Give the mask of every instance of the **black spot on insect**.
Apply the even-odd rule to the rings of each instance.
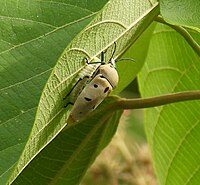
[[[94,109],[95,109],[95,105],[91,108]]]
[[[108,92],[109,88],[110,87],[106,87],[104,90],[104,93]]]
[[[94,84],[94,88],[97,88],[99,86],[96,84]]]
[[[82,114],[82,112],[79,112],[79,114]]]
[[[92,99],[85,97],[83,98],[87,101],[91,101]]]
[[[100,77],[101,78],[105,78],[102,74]]]

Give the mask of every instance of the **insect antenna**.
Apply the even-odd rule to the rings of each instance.
[[[129,60],[135,62],[136,62],[134,59],[130,58],[119,58],[121,59],[116,59],[115,62],[117,62],[123,60]],[[114,49],[111,57],[109,61],[111,61],[114,56],[114,54],[116,50],[116,42],[114,42]]]
[[[115,62],[118,62],[123,60],[127,60],[131,61],[136,62],[134,59],[130,58],[119,58],[121,59],[116,59]]]
[[[111,56],[109,61],[111,61],[111,60],[114,56],[114,54],[116,50],[116,42],[114,42],[114,49],[112,55],[113,56]]]
[[[106,52],[107,51],[102,51],[101,54],[101,64],[102,64],[106,63],[104,61],[104,56]]]

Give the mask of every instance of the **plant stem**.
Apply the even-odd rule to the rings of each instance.
[[[153,107],[160,106],[173,103],[184,101],[192,100],[196,100],[200,99],[200,90],[196,90],[198,91],[188,91],[175,93],[158,96],[149,98],[139,99],[131,99],[119,98],[117,101],[116,109],[136,109]]]
[[[161,16],[157,16],[155,20],[158,22],[165,24],[169,26],[175,30],[182,35],[189,44],[198,55],[200,56],[200,47],[199,45],[193,38],[189,33],[187,30],[180,26],[172,25],[164,21],[162,17]]]

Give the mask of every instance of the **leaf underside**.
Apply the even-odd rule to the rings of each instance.
[[[74,127],[66,127],[66,131],[60,131],[67,125],[66,120],[71,110],[63,108],[66,103],[63,98],[71,89],[77,74],[84,68],[83,58],[97,56],[103,51],[108,48],[106,55],[106,61],[111,56],[113,40],[117,42],[117,46],[116,57],[120,55],[127,47],[131,45],[150,23],[158,13],[157,2],[153,6],[149,1],[129,0],[125,1],[115,0],[109,2],[103,10],[99,13],[88,27],[83,32],[82,30],[91,20],[96,12],[102,8],[106,1],[89,6],[91,1],[83,1],[79,8],[74,1],[70,1],[69,7],[74,6],[74,11],[79,12],[75,20],[69,20],[65,23],[54,20],[52,24],[59,24],[55,27],[41,34],[36,34],[35,38],[27,38],[27,40],[20,41],[19,46],[10,50],[6,50],[2,52],[2,59],[9,54],[16,57],[15,60],[16,66],[19,65],[20,73],[25,75],[20,77],[18,70],[9,84],[5,83],[5,87],[1,93],[8,100],[12,99],[14,105],[18,105],[15,114],[12,125],[12,136],[16,132],[22,134],[21,131],[27,130],[23,137],[16,135],[15,142],[12,146],[9,156],[16,152],[9,165],[5,164],[2,171],[2,176],[0,183],[5,184],[9,176],[8,184],[16,180],[13,184],[38,184],[38,180],[43,179],[42,184],[62,184],[62,180],[76,184],[80,179],[91,162],[112,137],[117,126],[120,114],[119,113],[113,114],[112,110],[105,112],[105,119],[101,120],[103,116],[91,118],[91,121],[81,123]],[[46,6],[42,6],[43,1],[36,1],[34,5],[29,7],[33,7],[36,21],[39,10],[37,6],[42,7],[46,10]],[[44,23],[49,25],[49,12],[53,12],[54,2],[50,1],[48,6],[50,9],[45,16],[48,21]],[[58,7],[57,13],[53,14],[60,16],[64,13],[68,17],[64,8],[63,12],[59,9],[64,3],[55,3]],[[76,131],[82,133],[83,141],[78,136],[78,143],[73,135]],[[35,174],[34,180],[30,180],[29,175],[36,171],[41,168],[40,172]],[[66,157],[61,156],[60,162],[58,153],[62,151],[68,153]],[[23,95],[20,100],[24,100],[22,106],[18,103],[20,94],[27,96],[25,100]],[[43,159],[48,159],[49,151],[52,155],[52,162],[48,162]],[[58,144],[62,137],[67,141],[61,145]],[[49,73],[50,75],[43,91],[42,90]],[[22,153],[21,152],[29,135],[29,138]],[[78,167],[80,167],[79,176],[76,176]],[[42,23],[44,16],[38,15]],[[33,116],[37,106],[35,121]],[[112,135],[107,128],[112,127]],[[53,70],[52,69],[57,59],[59,59]],[[21,130],[19,130],[14,129],[20,125]],[[70,150],[70,144],[76,146]],[[110,126],[113,121],[115,126]],[[91,135],[92,129],[96,130]],[[41,166],[38,166],[38,161],[40,161]],[[110,120],[106,119],[110,114]],[[95,141],[94,144],[89,138]],[[41,155],[37,154],[42,150]],[[40,167],[47,165],[47,168]],[[126,77],[121,77],[122,81]],[[15,121],[15,117],[20,118]],[[24,126],[28,122],[29,126]],[[84,157],[89,155],[89,159]],[[80,13],[83,8],[83,14]],[[28,66],[24,69],[22,66]],[[8,155],[5,149],[5,155]],[[73,166],[68,168],[69,164]],[[20,90],[23,86],[24,90]],[[52,144],[48,145],[52,140]],[[80,162],[76,160],[80,158]],[[25,168],[29,163],[29,167]],[[15,55],[11,52],[16,52]],[[36,28],[40,30],[44,29]],[[31,127],[34,121],[33,127]],[[52,169],[48,164],[52,166]]]
[[[39,100],[46,82],[56,62],[63,51],[75,36],[90,22],[97,12],[105,5],[106,1],[102,1],[98,3],[91,3],[91,1],[82,1],[77,5],[75,1],[38,1],[34,0],[30,1],[25,0],[17,1],[10,0],[6,1],[2,0],[0,3],[0,13],[1,17],[0,24],[0,96],[0,172],[0,184],[5,184],[8,178],[20,156],[32,128]]]
[[[152,108],[145,111],[146,131],[151,150],[156,172],[160,185],[198,185],[200,181],[200,172],[199,168],[200,160],[200,149],[199,138],[200,126],[199,122],[200,118],[200,105],[199,101],[190,101]],[[149,51],[146,62],[142,71],[141,71],[139,80],[141,93],[143,97],[149,97],[169,93],[193,90],[200,90],[200,69],[199,56],[195,53],[181,36],[173,30],[165,26],[158,24],[155,30],[150,45]],[[199,35],[193,34],[194,38],[200,41]]]

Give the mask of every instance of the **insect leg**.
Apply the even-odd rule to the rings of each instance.
[[[79,82],[85,78],[88,78],[89,80],[89,76],[84,76],[84,77],[79,79],[72,88],[69,92],[63,99],[64,100],[69,96],[74,89],[78,84]]]
[[[69,102],[65,105],[64,106],[65,109],[68,105],[75,105],[73,103]]]
[[[90,65],[91,64],[102,64],[102,62],[101,61],[95,62],[88,62],[88,59],[86,57],[85,60],[86,64]]]
[[[84,59],[86,64],[89,64],[88,58],[86,56]]]

